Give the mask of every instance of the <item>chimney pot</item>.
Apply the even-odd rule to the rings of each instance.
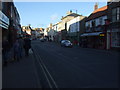
[[[98,9],[98,3],[95,3],[94,7],[94,11]]]

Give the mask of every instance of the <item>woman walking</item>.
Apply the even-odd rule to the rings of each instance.
[[[20,47],[18,40],[19,39],[17,39],[13,46],[14,50],[14,59],[18,61],[19,61],[20,57],[20,53],[19,55],[20,51],[19,53]]]
[[[24,40],[24,46],[25,52],[25,56],[29,56],[29,50],[31,47],[31,39],[30,41],[29,37],[26,37]]]

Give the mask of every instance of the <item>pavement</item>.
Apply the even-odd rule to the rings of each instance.
[[[24,56],[20,61],[9,62],[7,66],[2,68],[2,86],[3,90],[5,88],[39,88],[41,87],[40,85],[40,81],[39,83],[37,76],[38,78],[37,74],[38,76],[36,69],[34,61],[35,59],[33,56],[33,54],[31,54],[27,57]]]

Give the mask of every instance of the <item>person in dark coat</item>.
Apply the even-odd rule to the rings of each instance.
[[[18,41],[18,37],[13,46],[14,50],[14,59],[17,61],[21,60],[20,59],[20,45]]]
[[[19,37],[18,41],[19,45],[19,55],[21,59],[23,55],[23,51],[24,41],[22,38],[22,37]]]
[[[3,64],[5,66],[7,66],[8,56],[9,48],[9,44],[8,40],[4,39],[3,38],[2,45],[2,52]]]
[[[29,56],[29,50],[31,47],[31,39],[30,41],[29,37],[26,37],[24,40],[24,46],[25,52],[25,56]]]

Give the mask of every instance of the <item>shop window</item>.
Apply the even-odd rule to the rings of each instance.
[[[116,32],[112,33],[112,47],[120,47],[120,37],[119,39],[120,35],[120,32]]]

